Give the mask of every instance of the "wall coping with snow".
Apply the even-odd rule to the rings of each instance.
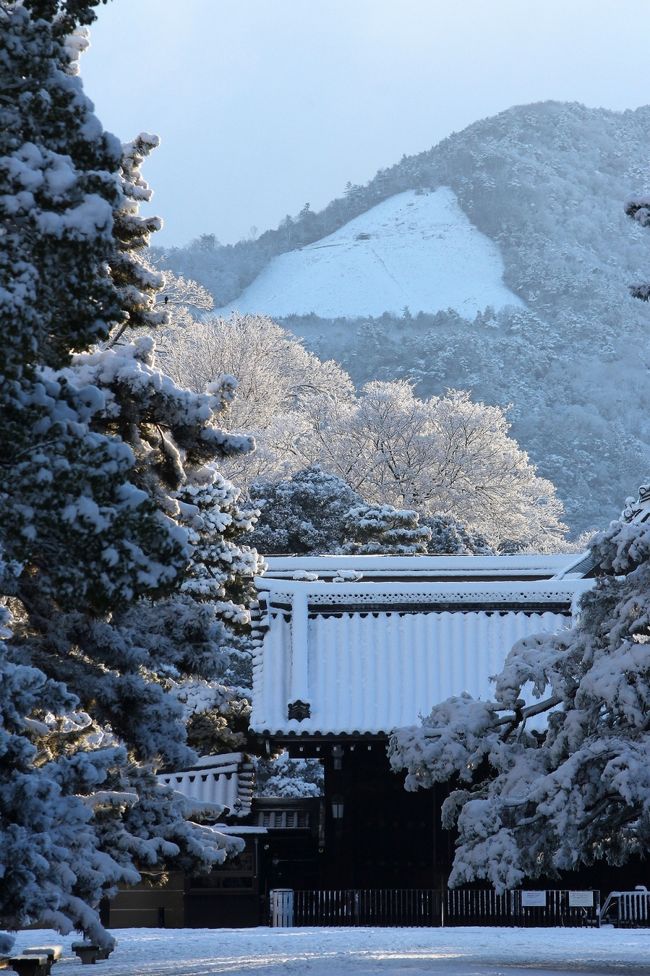
[[[317,613],[325,607],[345,608],[350,612],[359,612],[369,605],[389,613],[393,608],[423,605],[430,607],[456,604],[460,606],[481,604],[499,606],[507,605],[538,606],[543,604],[571,606],[575,599],[592,586],[594,581],[581,579],[564,579],[497,581],[474,580],[442,581],[407,581],[369,582],[342,577],[339,581],[272,579],[266,576],[255,579],[261,604],[270,608],[286,609],[296,621],[300,613]]]
[[[422,577],[461,576],[468,579],[479,575],[497,578],[505,576],[527,578],[534,576],[552,578],[565,576],[584,560],[586,554],[521,554],[505,556],[446,556],[399,556],[389,555],[353,556],[331,555],[305,556],[277,555],[264,557],[268,567],[264,578],[291,578],[297,573],[311,573],[323,578],[331,578],[341,571],[361,573],[364,577],[378,578],[405,577],[411,576]]]

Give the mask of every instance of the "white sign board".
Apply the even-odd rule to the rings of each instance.
[[[546,907],[546,893],[545,889],[540,891],[521,891],[521,903],[522,907]]]
[[[569,907],[593,907],[593,891],[569,891]]]

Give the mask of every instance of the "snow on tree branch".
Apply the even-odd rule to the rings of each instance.
[[[75,927],[108,948],[114,941],[100,924],[96,906],[120,885],[138,882],[142,866],[207,871],[242,845],[187,818],[216,812],[195,810],[156,781],[161,764],[193,762],[179,687],[198,682],[210,684],[223,714],[232,703],[234,659],[247,658],[246,632],[257,554],[239,542],[254,521],[254,513],[238,505],[238,492],[216,471],[215,462],[252,448],[251,437],[226,432],[217,421],[234,394],[235,379],[224,375],[207,391],[184,390],[156,367],[154,339],[138,332],[167,328],[168,314],[155,298],[165,280],[145,256],[150,237],[160,219],[140,216],[139,204],[151,196],[140,165],[159,140],[144,133],[123,147],[102,127],[84,93],[76,64],[95,14],[92,0],[1,0],[0,91],[12,94],[0,100],[0,327],[5,338],[0,354],[0,681],[0,924],[14,930],[39,919],[66,932]]]

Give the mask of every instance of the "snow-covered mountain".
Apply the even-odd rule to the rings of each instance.
[[[434,191],[407,191],[388,198],[320,240],[276,257],[233,303],[218,311],[223,315],[235,310],[246,313],[263,312],[275,317],[314,314],[322,318],[379,316],[388,311],[400,316],[406,306],[412,314],[451,308],[468,319],[489,305],[497,309],[509,305],[522,306],[521,300],[503,284],[503,263],[498,246],[473,226],[449,187],[441,187]]]
[[[259,238],[220,248],[210,236],[162,255],[173,270],[198,279],[213,291],[217,307],[253,309],[279,317],[322,357],[338,359],[360,384],[372,378],[410,377],[422,396],[463,387],[489,403],[510,404],[514,435],[559,491],[574,529],[603,525],[620,510],[621,503],[650,473],[650,305],[631,298],[628,285],[650,278],[650,233],[624,215],[625,202],[632,194],[650,192],[650,106],[620,113],[573,104],[551,102],[517,107],[475,124],[429,150],[381,171],[367,186],[353,186],[318,214],[308,207]]]

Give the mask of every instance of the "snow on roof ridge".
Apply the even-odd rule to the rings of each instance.
[[[583,576],[589,571],[588,554],[528,554],[519,555],[407,556],[385,555],[359,556],[325,555],[311,556],[266,556],[264,579],[293,580],[305,583],[336,577],[338,582],[360,580],[418,580],[435,582],[444,578],[470,581],[474,579],[504,579],[527,581],[539,576],[549,580]]]
[[[268,568],[267,573],[286,567],[304,569],[320,567],[329,569],[345,568],[388,569],[393,566],[402,569],[412,566],[416,568],[443,568],[447,566],[454,568],[501,568],[508,569],[541,567],[550,568],[558,567],[563,568],[583,558],[585,554],[568,553],[550,554],[525,553],[514,555],[387,555],[346,555],[328,554],[301,556],[293,555],[264,555]]]

